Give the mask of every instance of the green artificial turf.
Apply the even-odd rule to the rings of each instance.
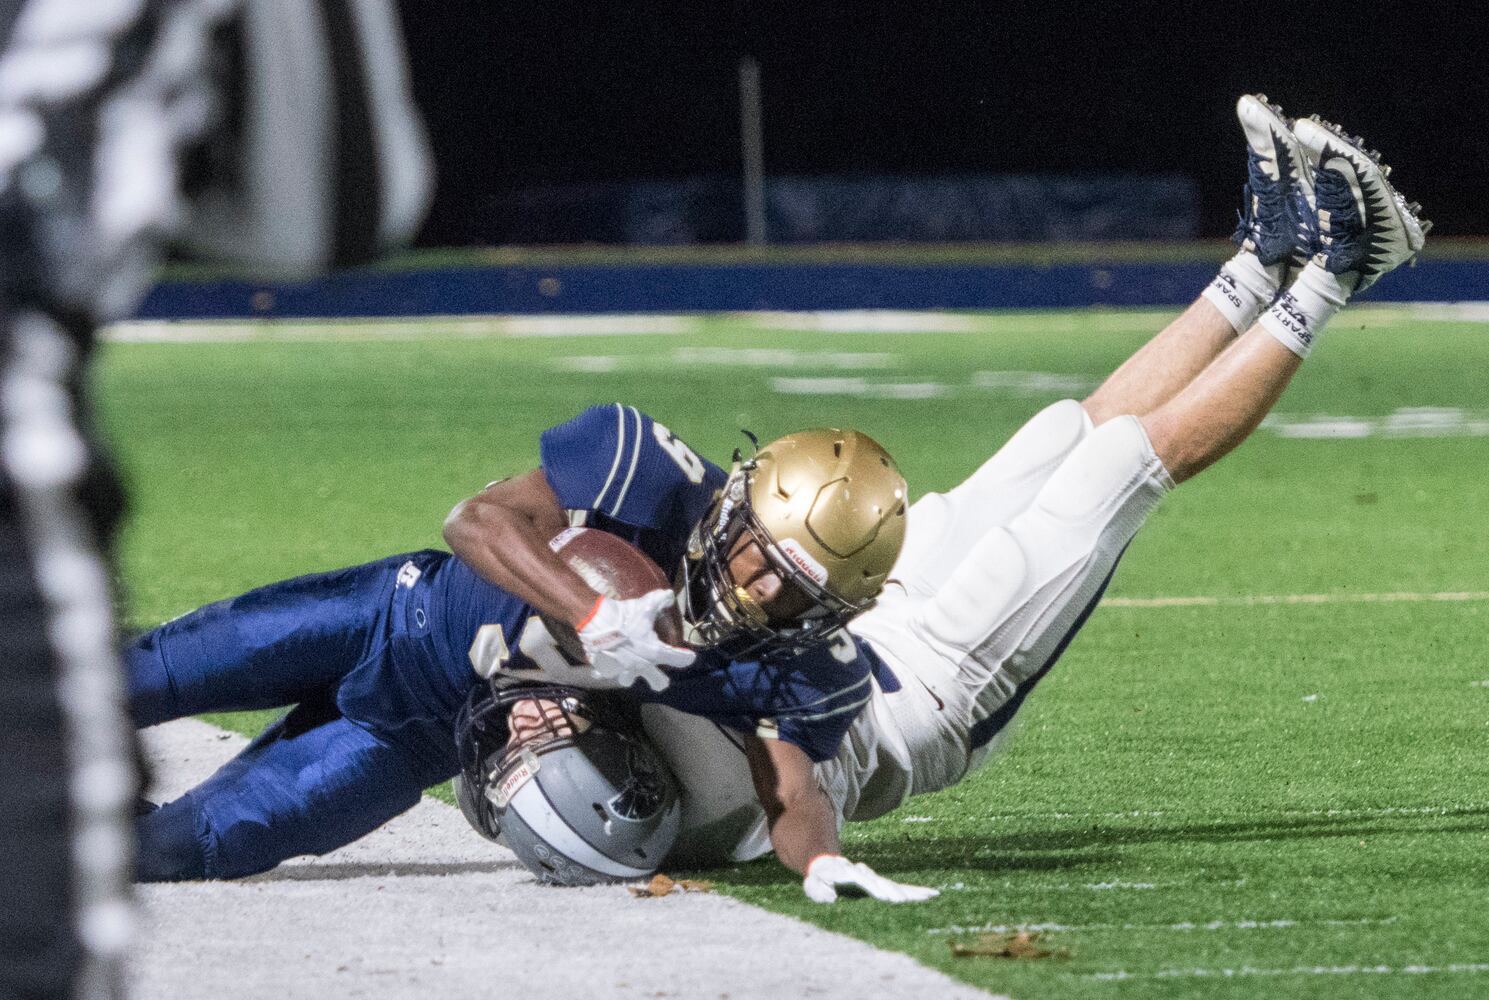
[[[1029,702],[1005,751],[961,785],[846,833],[846,851],[892,877],[942,887],[942,897],[922,906],[815,906],[803,900],[796,879],[770,860],[710,875],[725,892],[912,955],[979,986],[1020,997],[1480,997],[1489,986],[1489,601],[1470,600],[1102,607]],[[1094,382],[1165,321],[1163,313],[1095,312],[970,316],[965,332],[871,333],[773,330],[762,320],[701,316],[673,335],[479,339],[439,335],[447,323],[432,319],[405,341],[107,345],[97,372],[103,411],[131,485],[135,510],[120,550],[130,623],[143,627],[262,582],[436,544],[447,509],[491,480],[535,466],[537,432],[590,403],[623,400],[644,407],[705,454],[723,461],[746,426],[764,438],[806,425],[852,424],[878,437],[898,456],[915,493],[953,486],[1038,407],[1069,393],[975,372],[1040,372]],[[1382,421],[1404,408],[1459,408],[1452,435],[1403,436],[1405,424],[1363,439],[1293,440],[1263,428],[1235,454],[1170,498],[1135,543],[1109,591],[1113,599],[1489,592],[1489,437],[1469,431],[1489,417],[1489,327],[1384,311],[1345,313],[1277,408],[1289,418],[1324,415]],[[952,958],[949,941],[973,942],[980,928],[1033,927],[1063,958]],[[773,380],[827,377],[920,388],[916,399],[779,393]],[[262,718],[217,719],[250,732]]]

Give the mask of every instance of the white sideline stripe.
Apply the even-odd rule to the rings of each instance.
[[[1393,966],[1387,965],[1300,966],[1288,968],[1262,968],[1247,966],[1232,968],[1185,968],[1162,969],[1151,972],[1137,972],[1121,970],[1088,974],[1087,978],[1104,982],[1126,981],[1137,979],[1232,978],[1300,976],[1391,975],[1472,974],[1489,973],[1489,963],[1454,963],[1442,965],[1413,964]]]
[[[1489,600],[1489,591],[1458,591],[1454,592],[1400,592],[1215,596],[1177,596],[1138,598],[1130,597],[1109,597],[1102,601],[1103,606],[1132,608],[1203,607],[1377,603],[1477,602]]]
[[[804,995],[829,1000],[921,996],[949,1000],[987,1000],[990,996],[909,959],[718,894],[691,894],[639,901],[620,886],[557,889],[539,886],[505,849],[479,838],[454,808],[427,796],[416,807],[360,841],[322,857],[293,859],[271,874],[237,882],[205,882],[142,886],[139,893],[148,929],[133,960],[136,995],[143,997],[210,997],[214,1000],[324,1000],[329,997],[374,996],[381,1000],[426,1000],[431,996],[519,996],[526,1000],[600,1000],[654,996],[776,1000]],[[171,797],[210,774],[247,742],[196,720],[181,720],[144,732],[157,783],[155,800]]]
[[[176,343],[429,341],[515,337],[577,337],[692,334],[702,331],[702,320],[693,316],[640,315],[528,316],[433,316],[402,319],[190,320],[133,320],[111,324],[100,333],[104,340],[119,343]]]
[[[384,318],[185,320],[132,320],[111,324],[100,333],[104,340],[126,343],[210,343],[256,341],[400,341],[474,339],[493,337],[572,337],[657,334],[672,335],[703,332],[703,315],[655,314],[594,314],[522,315],[490,314]],[[1038,324],[1041,331],[1052,335],[1093,330],[1156,330],[1177,311],[1166,309],[1107,310],[1101,308],[1047,313],[1024,310],[993,310],[968,313],[894,310],[851,310],[792,312],[759,311],[728,314],[760,331],[813,331],[870,334],[874,333],[977,332]],[[1489,302],[1369,304],[1351,308],[1351,314],[1374,325],[1405,319],[1456,322],[1489,322]]]
[[[1168,924],[1156,923],[1111,923],[1065,924],[1050,922],[1037,923],[987,924],[971,926],[954,925],[927,929],[926,934],[933,936],[948,936],[981,933],[1003,934],[1020,932],[1043,933],[1110,931],[1165,931],[1181,933],[1289,929],[1311,926],[1349,927],[1390,925],[1397,922],[1397,916],[1382,918],[1299,920],[1294,919],[1182,921]]]

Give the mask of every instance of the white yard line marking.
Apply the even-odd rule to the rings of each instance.
[[[1477,815],[1489,811],[1489,802],[1445,805],[1401,806],[1314,809],[1281,809],[1262,812],[1255,810],[1244,813],[1196,813],[1162,810],[1084,811],[1054,811],[979,815],[979,819],[991,822],[1018,820],[1114,820],[1159,818],[1202,822],[1234,822],[1240,820],[1263,822],[1278,818],[1369,818],[1419,816],[1450,817],[1464,815]]]
[[[770,379],[770,387],[776,393],[788,395],[837,395],[884,399],[918,400],[936,398],[946,395],[950,387],[938,382],[875,382],[859,377],[776,377]]]
[[[1162,969],[1150,972],[1138,972],[1122,970],[1089,974],[1086,978],[1104,982],[1114,982],[1141,979],[1231,978],[1304,976],[1391,975],[1472,974],[1489,973],[1489,963],[1454,963],[1442,965],[1410,964],[1406,965],[1367,965],[1301,966],[1286,968],[1262,968],[1247,966],[1231,968],[1184,968]]]
[[[734,314],[740,319],[758,329],[767,330],[838,332],[855,333],[899,333],[972,332],[986,327],[986,318],[972,314],[884,310],[841,310],[806,312],[755,312]]]
[[[1107,923],[1065,924],[1050,922],[1002,924],[991,923],[971,926],[954,925],[927,929],[926,934],[933,936],[946,936],[985,933],[1000,934],[1023,932],[1073,933],[1113,931],[1156,931],[1182,933],[1292,929],[1311,926],[1346,927],[1391,925],[1398,921],[1399,917],[1391,916],[1386,918],[1235,920],[1183,921],[1171,923]]]
[[[1107,597],[1102,602],[1102,606],[1130,608],[1207,607],[1378,603],[1452,602],[1473,602],[1489,600],[1489,591],[1455,591],[1451,592],[1385,592],[1264,595],[1136,597]]]
[[[1462,302],[1429,302],[1394,304],[1388,303],[1371,304],[1351,309],[1351,313],[1374,321],[1371,325],[1381,325],[1404,321],[1420,321],[1478,323],[1489,323],[1489,302],[1466,301]]]
[[[1128,890],[1151,890],[1158,887],[1157,883],[1141,882],[1108,881],[1097,883],[1084,883],[1084,889],[1095,891]]]
[[[970,382],[973,388],[1010,392],[1017,395],[1061,394],[1070,396],[1083,395],[1096,387],[1100,378],[1077,374],[1030,371],[981,370],[972,372]]]
[[[1260,426],[1280,437],[1292,439],[1334,439],[1478,437],[1489,436],[1489,413],[1471,411],[1456,407],[1403,407],[1386,416],[1368,417],[1274,413],[1265,418]]]
[[[898,355],[881,352],[850,352],[804,351],[786,348],[741,348],[698,346],[682,346],[665,355],[654,352],[623,355],[569,356],[554,358],[551,363],[558,369],[591,373],[616,371],[621,369],[634,370],[674,369],[678,367],[707,368],[773,368],[787,370],[881,370],[895,367],[901,361]]]
[[[710,366],[766,367],[851,370],[880,369],[892,368],[899,363],[899,357],[893,353],[877,352],[852,352],[806,351],[787,348],[736,348],[717,346],[683,346],[672,351],[672,362],[683,365]]]

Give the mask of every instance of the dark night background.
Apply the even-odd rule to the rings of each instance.
[[[403,7],[417,98],[427,117],[440,168],[440,190],[421,244],[482,244],[482,207],[503,191],[548,184],[739,173],[737,59],[748,52],[762,68],[766,171],[771,175],[1126,172],[1187,174],[1199,183],[1202,235],[1228,235],[1245,163],[1232,103],[1241,92],[1263,90],[1292,114],[1318,111],[1363,134],[1395,167],[1394,179],[1424,204],[1440,235],[1489,235],[1489,137],[1486,133],[1488,11],[1481,4],[1055,4],[843,2],[644,4],[501,4],[471,0],[427,1]]]

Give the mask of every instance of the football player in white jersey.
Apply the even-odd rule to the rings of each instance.
[[[948,492],[925,495],[910,509],[906,542],[878,604],[847,626],[881,656],[898,680],[897,690],[879,682],[834,759],[818,766],[818,779],[841,821],[869,820],[895,809],[909,798],[953,785],[984,761],[1035,684],[1048,672],[1095,606],[1128,544],[1167,492],[1224,456],[1256,428],[1302,364],[1326,322],[1353,296],[1417,253],[1430,226],[1390,186],[1377,154],[1317,118],[1289,121],[1262,96],[1245,96],[1237,104],[1250,152],[1246,202],[1235,240],[1241,248],[1195,302],[1082,401],[1062,400],[1039,412],[964,482]],[[745,860],[770,850],[768,829],[736,737],[699,718],[648,705],[643,715],[646,729],[683,785],[683,829],[670,861],[698,865]]]

